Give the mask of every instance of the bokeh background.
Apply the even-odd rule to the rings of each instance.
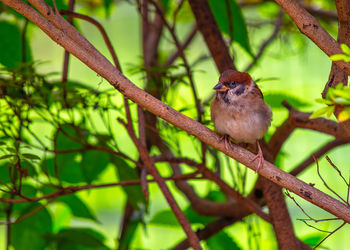
[[[314,101],[320,95],[328,78],[331,62],[321,50],[301,34],[297,32],[289,34],[283,32],[269,45],[265,53],[250,73],[254,79],[259,79],[258,84],[265,96],[285,95],[301,103],[300,110],[307,112],[312,112],[321,106]],[[110,17],[106,18],[103,7],[98,7],[93,11],[83,4],[77,4],[77,11],[93,16],[105,27],[116,51],[125,74],[132,82],[141,87],[144,85],[141,74],[135,74],[133,69],[142,62],[140,17],[134,3],[127,1],[118,1],[116,5],[112,5]],[[84,226],[91,227],[104,234],[107,238],[106,244],[113,248],[119,231],[121,218],[126,198],[125,194],[121,188],[115,187],[95,190],[81,191],[77,195],[85,201],[98,219],[98,223],[72,217],[68,207],[62,204],[56,204],[48,207],[54,221],[54,232],[65,226]],[[289,171],[327,141],[331,141],[332,137],[313,131],[297,129],[288,140],[282,149],[284,155],[279,162],[282,169]],[[261,249],[277,249],[274,233],[270,225],[254,216],[250,216],[242,221],[224,229],[242,249],[253,249],[249,242],[257,237]],[[139,226],[136,236],[133,240],[130,249],[167,249],[186,236],[178,225],[162,225],[155,223],[149,223],[146,228]],[[61,72],[63,56],[63,49],[52,41],[40,30],[30,25],[28,31],[30,35],[30,43],[34,60],[42,62],[38,68],[41,73]],[[201,100],[205,100],[213,94],[212,88],[217,81],[219,74],[212,60],[208,58],[195,65],[193,69],[196,86]],[[70,66],[69,77],[99,90],[110,89],[110,85],[95,73],[72,56]],[[298,207],[287,197],[287,202],[293,221],[296,234],[301,239],[321,239],[327,235],[309,227],[296,219],[305,217]],[[149,212],[144,220],[149,221],[159,212],[169,207],[156,184],[150,184],[150,197]],[[80,30],[107,58],[111,58],[101,36],[95,27],[83,21],[76,21]],[[347,188],[323,157],[319,161],[322,174],[334,189],[345,197]],[[350,145],[344,145],[327,154],[343,172],[345,176],[349,176],[348,165],[350,161]],[[349,226],[345,226],[322,245],[331,249],[348,249]],[[248,33],[253,51],[273,30],[273,25],[263,25],[259,27],[248,27]],[[199,33],[185,52],[191,62],[203,54],[209,55],[202,38]],[[329,193],[317,175],[315,163],[298,177],[307,183],[314,183],[316,188]],[[265,11],[278,12],[277,6],[273,3],[267,3],[263,12],[255,8],[242,9],[246,20],[263,19]],[[268,134],[272,134],[288,115],[287,110],[274,102],[273,106],[273,122]],[[238,45],[234,43],[231,48],[234,52],[235,60],[238,69],[243,69],[251,60],[248,54]],[[189,87],[184,87],[173,106],[177,109],[193,103]],[[307,212],[317,218],[327,218],[331,215],[297,197],[296,198]],[[184,155],[190,157],[196,155],[193,143],[185,138],[181,145]],[[101,176],[100,181],[110,182],[116,179],[113,167],[109,166]],[[126,134],[120,138],[120,142],[129,152],[133,151],[136,157],[137,151]],[[193,20],[189,15],[188,22],[179,23],[178,34],[185,34],[190,29]],[[333,230],[340,222],[318,222],[318,227],[324,230]],[[187,206],[186,198],[175,190],[174,185],[170,184],[177,200],[183,208]],[[5,249],[5,227],[0,225],[0,249]],[[257,175],[248,169],[248,186],[253,184]],[[328,29],[335,38],[337,23],[327,24]],[[200,182],[195,189],[200,193],[205,193],[207,186]],[[162,39],[162,45],[166,51],[169,46],[166,39]],[[237,163],[229,159],[230,167],[235,168]],[[187,111],[187,115],[194,117],[196,113]],[[168,173],[168,169],[160,169],[164,173]],[[327,1],[319,1],[320,6]],[[268,102],[273,102],[271,98],[267,98]],[[58,74],[51,78],[59,78]]]

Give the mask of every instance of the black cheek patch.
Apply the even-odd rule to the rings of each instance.
[[[235,91],[235,95],[240,96],[245,90],[245,86],[241,86]]]

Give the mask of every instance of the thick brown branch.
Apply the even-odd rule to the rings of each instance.
[[[329,56],[336,54],[341,54],[342,51],[338,42],[332,38],[332,37],[320,24],[316,19],[303,8],[299,1],[293,0],[275,0],[284,10],[290,17],[297,26],[302,33],[308,37],[323,51]],[[350,64],[343,61],[336,61],[335,64],[350,76]]]
[[[283,101],[283,105],[290,111],[289,117],[291,125],[289,126],[293,126],[298,128],[302,128],[309,129],[317,131],[334,136],[335,138],[340,139],[346,141],[350,141],[350,137],[341,126],[336,122],[329,120],[323,118],[309,119],[310,114],[312,113],[306,113],[296,110],[289,105],[288,103],[284,102]]]
[[[196,19],[198,29],[199,29],[216,64],[218,69],[221,73],[228,69],[235,69],[233,60],[230,55],[228,48],[225,43],[217,24],[208,4],[207,0],[189,0],[191,7]]]
[[[92,54],[74,40],[67,36],[29,6],[20,0],[0,0],[13,8],[33,22],[55,41],[65,48],[72,54],[100,75],[106,79],[117,89],[122,93],[149,111],[173,124],[183,130],[195,136],[204,142],[223,152],[229,156],[237,160],[251,169],[256,170],[258,164],[250,160],[255,156],[248,151],[238,146],[233,145],[231,150],[227,150],[219,135],[215,133],[201,124],[178,112],[137,87],[124,76],[109,62],[101,55],[99,56]],[[270,163],[265,161],[264,168],[259,170],[259,174],[295,193],[305,199],[331,213],[347,222],[350,222],[350,208],[331,197],[279,169]],[[75,29],[71,32],[77,32]]]

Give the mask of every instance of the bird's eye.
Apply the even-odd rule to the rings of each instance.
[[[230,81],[230,85],[233,89],[237,84],[237,82],[236,81],[232,81],[231,83]]]

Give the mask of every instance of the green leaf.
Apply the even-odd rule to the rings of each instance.
[[[131,167],[124,159],[118,156],[112,156],[111,159],[116,168],[117,174],[120,181],[133,180],[139,179],[139,175],[137,174],[136,169]],[[146,202],[142,192],[141,187],[140,185],[136,185],[132,186],[122,186],[123,189],[127,195],[134,209],[138,210],[142,207],[139,205],[146,204]]]
[[[82,140],[81,136],[83,135],[77,133],[80,132],[79,128],[73,126],[69,124],[63,124],[57,131],[55,136],[56,144],[56,150],[66,150],[77,149],[81,149],[83,146],[79,143],[78,142]]]
[[[9,170],[7,166],[6,165],[8,164],[4,164],[0,166],[0,180],[5,183],[6,183],[6,184],[11,182],[10,176],[9,174]]]
[[[202,216],[196,213],[191,207],[187,207],[184,212],[186,216],[192,225],[192,223],[198,223],[204,225],[205,225],[213,221],[215,219],[212,217],[208,217]]]
[[[220,29],[224,33],[228,35],[236,42],[241,45],[241,46],[247,53],[253,57],[253,54],[250,47],[247,29],[244,18],[239,5],[237,4],[235,0],[224,1],[214,0],[209,0],[209,4],[212,11]],[[227,2],[229,6],[226,5]],[[230,15],[227,13],[230,12]]]
[[[283,108],[282,102],[285,101],[286,101],[296,108],[301,108],[310,106],[310,104],[302,100],[297,97],[286,93],[280,92],[275,92],[271,93],[268,93],[264,95],[264,99],[267,104],[272,108]]]
[[[70,153],[68,154],[60,154],[56,155],[56,160],[57,172],[55,169],[55,160],[52,158],[45,159],[42,164],[42,165],[49,175],[54,177],[58,177],[61,181],[65,181],[71,183],[76,183],[83,182],[84,180],[83,175],[81,171],[81,167],[79,163],[75,159],[77,154],[75,153]],[[57,173],[58,176],[56,176],[56,171]]]
[[[32,160],[41,160],[39,159],[41,158],[36,155],[27,153],[23,153],[22,156],[25,158]]]
[[[129,246],[131,245],[132,241],[134,238],[139,224],[143,223],[143,214],[135,210],[134,210],[130,220],[126,231],[123,239],[119,240],[119,244],[118,249],[122,250],[129,249],[130,249]]]
[[[68,7],[64,0],[55,0],[56,5],[58,10],[65,9],[69,8]],[[50,7],[54,9],[53,0],[44,0]]]
[[[343,122],[349,119],[350,119],[350,107],[345,107],[343,111],[340,112],[337,118],[339,122]]]
[[[78,183],[84,181],[82,171],[80,165],[77,161],[76,158],[82,154],[79,152],[74,152],[70,153],[56,153],[56,163],[58,176],[62,181],[66,181],[72,183]],[[80,149],[84,147],[80,144],[87,140],[87,135],[85,131],[79,128],[69,124],[65,124],[60,127],[57,131],[55,137],[56,146],[56,150],[60,151],[63,150],[69,150]],[[56,172],[54,169],[54,162],[52,162],[52,165],[50,165],[51,172],[53,173],[53,176],[56,176]]]
[[[322,104],[330,105],[334,103],[333,102],[327,99],[318,98],[314,100],[317,101],[315,102]]]
[[[50,215],[46,208],[42,208],[39,211],[31,215],[27,218],[22,221],[16,223],[11,226],[11,241],[13,245],[16,250],[31,250],[46,249],[47,245],[47,242],[43,235],[48,234],[52,232],[52,220]],[[27,215],[36,209],[42,204],[36,203],[31,205],[24,210],[20,213],[20,217]]]
[[[52,234],[45,236],[48,240],[57,244],[57,249],[64,250],[89,250],[96,249],[100,250],[105,249],[109,249],[104,243],[104,236],[98,232],[88,228],[66,228],[68,229],[63,229],[58,233],[54,235]]]
[[[340,61],[342,60],[346,62],[348,60],[348,56],[347,56],[343,54],[333,54],[335,55],[331,55],[330,58],[331,61]]]
[[[0,157],[0,160],[6,159],[17,156],[14,154],[7,154],[9,155],[4,155]]]
[[[59,197],[56,201],[62,202],[66,204],[70,209],[73,215],[77,217],[85,218],[97,221],[97,220],[96,216],[92,213],[85,203],[77,196],[74,194],[70,194],[72,195],[63,196]]]
[[[227,201],[227,199],[223,192],[216,190],[213,190],[209,191],[205,198],[211,201],[219,202],[223,202]]]
[[[105,13],[106,17],[109,17],[110,15],[111,3],[112,5],[112,0],[103,0],[104,10],[105,8]]]
[[[341,48],[344,53],[344,54],[349,55],[350,55],[350,49],[346,44],[342,43],[341,46]]]
[[[332,109],[332,106],[328,106],[330,107],[324,107],[315,111],[316,112],[313,112],[309,118],[310,119],[312,119],[320,117],[328,112],[329,112],[330,109]]]
[[[1,21],[0,24],[0,49],[1,53],[0,54],[0,63],[5,66],[9,68],[15,68],[20,65],[19,64],[21,61],[21,56],[22,58],[21,51],[21,41],[20,32],[17,26],[11,23],[3,21]]]
[[[335,110],[335,106],[330,106],[326,114],[326,117],[329,118],[330,118],[332,114],[333,114]]]
[[[107,166],[109,162],[109,155],[107,152],[92,150],[91,150],[84,152],[82,155],[82,163],[81,161],[82,172],[86,182],[90,183],[98,177],[103,171]]]
[[[345,99],[341,97],[334,98],[334,103],[342,105],[348,105],[350,104],[350,100]]]
[[[38,174],[35,167],[31,162],[24,159],[23,159],[20,161],[22,168],[27,169],[27,172],[29,176],[33,177],[38,175]]]
[[[168,226],[179,226],[179,223],[174,214],[170,209],[164,209],[166,210],[161,210],[156,213],[151,220],[150,223],[153,224]]]
[[[335,89],[334,88],[333,93],[336,95],[340,97],[342,97],[349,100],[350,98],[350,91],[349,91],[346,89]]]
[[[222,231],[221,231],[206,241],[209,248],[209,249],[216,250],[228,250],[226,249],[234,250],[238,250],[242,249],[236,241],[230,236],[226,233]]]
[[[302,240],[305,243],[312,247],[316,246],[324,237],[324,234],[320,233],[313,233],[303,237]]]

